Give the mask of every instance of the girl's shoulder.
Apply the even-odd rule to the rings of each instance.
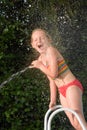
[[[63,57],[59,50],[56,48],[52,46],[50,46],[47,51],[50,55],[51,52],[51,54],[55,54],[56,55],[60,58],[64,58]]]
[[[53,54],[57,54],[58,52],[58,51],[55,47],[51,46],[49,46],[47,50],[47,53],[51,54],[49,53]]]
[[[62,60],[63,58],[62,54],[58,51],[59,50],[54,47],[49,47],[47,51],[47,57],[50,61],[52,58],[58,61]]]

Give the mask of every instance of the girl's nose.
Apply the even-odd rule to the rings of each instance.
[[[40,39],[39,37],[38,42],[41,42],[41,38]]]

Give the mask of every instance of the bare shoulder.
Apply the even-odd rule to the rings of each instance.
[[[57,54],[58,52],[58,50],[52,46],[51,46],[47,49],[47,53],[52,54]]]
[[[54,48],[56,47],[50,46],[47,51],[48,55],[55,55],[53,56],[57,57],[57,59],[63,58],[62,57],[62,56],[58,49]]]

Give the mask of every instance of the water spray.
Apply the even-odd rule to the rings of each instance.
[[[9,78],[0,84],[0,89],[6,84],[12,80],[17,76],[25,72],[27,69],[32,68],[34,67],[31,65],[27,67],[18,72],[15,73],[10,76],[10,78]]]

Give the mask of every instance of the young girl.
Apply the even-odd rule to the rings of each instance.
[[[52,40],[48,33],[45,30],[41,29],[34,29],[31,36],[31,43],[32,47],[38,51],[39,53],[40,54],[38,59],[32,62],[30,67],[32,68],[36,68],[41,70],[44,74],[46,74],[49,80],[50,88],[50,99],[49,108],[51,108],[56,105],[56,95],[57,89],[58,89],[60,96],[60,101],[63,107],[66,107],[74,110],[79,116],[81,120],[86,128],[87,130],[87,124],[84,118],[83,111],[82,102],[82,98],[83,88],[81,83],[76,78],[72,73],[66,63],[63,57],[57,49],[52,46]],[[65,112],[71,123],[73,127],[77,130],[82,130],[82,129],[79,123],[74,115],[68,112]]]

